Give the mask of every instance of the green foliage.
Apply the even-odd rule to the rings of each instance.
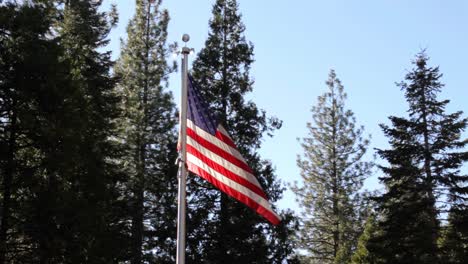
[[[108,42],[108,34],[119,18],[114,7],[108,12],[100,11],[102,1],[62,0],[0,1],[0,263],[174,263],[176,226],[176,111],[171,92],[167,91],[167,76],[176,68],[165,60],[169,49],[167,43],[168,11],[161,8],[161,0],[136,0],[136,14],[127,27],[128,38],[122,45],[122,53],[115,67],[108,52],[103,51]],[[187,263],[337,263],[383,263],[468,263],[468,176],[460,174],[461,165],[468,159],[467,140],[460,139],[468,121],[461,112],[445,113],[448,101],[436,99],[443,86],[438,67],[428,67],[428,57],[422,52],[416,56],[414,67],[399,84],[409,104],[408,117],[390,117],[391,125],[382,125],[383,132],[389,139],[390,149],[377,152],[388,164],[381,166],[384,176],[380,177],[386,192],[374,198],[377,203],[376,216],[368,218],[363,231],[362,226],[370,210],[361,187],[372,165],[362,160],[369,143],[356,123],[353,112],[345,108],[346,93],[332,70],[327,82],[328,90],[313,108],[312,122],[307,124],[310,134],[301,141],[305,154],[297,159],[305,185],[293,187],[303,208],[303,217],[299,222],[291,211],[283,211],[281,225],[273,226],[247,207],[230,198],[197,176],[189,176]],[[235,0],[217,0],[214,5],[208,40],[194,62],[193,75],[204,99],[226,126],[272,202],[280,200],[284,189],[277,179],[271,162],[262,159],[258,152],[263,138],[281,127],[281,120],[269,117],[247,97],[254,87],[249,71],[253,61],[253,45],[244,38],[245,29]],[[439,219],[448,215],[447,222]]]
[[[0,263],[113,263],[121,259],[124,252],[115,252],[116,245],[125,245],[124,225],[125,203],[121,199],[120,187],[126,180],[115,162],[120,156],[120,145],[111,140],[116,134],[114,121],[118,114],[117,107],[118,98],[113,94],[114,81],[109,74],[111,63],[109,53],[102,53],[97,50],[107,43],[106,37],[111,27],[107,14],[98,12],[99,1],[67,1],[61,6],[58,1],[43,1],[9,2],[1,6],[1,55],[0,64],[2,69],[1,94],[1,132],[2,157],[1,161],[2,187],[2,201],[1,252]]]
[[[172,94],[166,90],[163,85],[167,80],[168,74],[175,69],[168,66],[166,60],[168,48],[166,43],[169,18],[167,10],[160,10],[161,1],[152,1],[136,0],[136,14],[128,25],[127,30],[128,37],[126,43],[122,43],[122,54],[115,67],[115,74],[118,78],[117,90],[123,99],[121,106],[122,116],[119,121],[120,139],[125,143],[126,149],[121,165],[125,167],[130,183],[127,190],[132,194],[127,198],[131,201],[131,230],[132,244],[130,250],[131,259],[132,263],[173,263],[175,251],[176,211],[175,202],[177,191],[177,184],[175,160],[177,155],[176,151],[175,110]]]
[[[375,264],[379,263],[377,259],[370,253],[367,247],[368,241],[374,236],[375,236],[377,231],[376,220],[374,216],[370,216],[367,220],[364,230],[359,237],[358,241],[357,246],[351,258],[350,264]]]
[[[468,209],[464,206],[452,206],[449,213],[449,223],[444,232],[443,233],[441,246],[442,256],[444,260],[444,263],[451,264],[460,264],[468,262]]]
[[[398,131],[406,131],[394,121],[394,129],[388,130],[384,130],[386,134],[392,133],[395,142],[398,142],[399,147],[391,150],[379,151],[379,154],[387,159],[391,167],[382,167],[382,170],[389,176],[380,178],[387,188],[387,192],[377,199],[378,205],[378,211],[383,215],[378,224],[381,232],[369,242],[369,251],[384,261],[381,263],[426,263],[430,260],[435,261],[437,252],[433,234],[437,229],[437,222],[434,207],[434,201],[428,198],[424,185],[418,181],[420,170],[413,164],[410,143],[404,138],[409,137],[411,141],[413,137],[406,134],[398,135]]]
[[[253,45],[245,40],[243,33],[245,29],[238,11],[237,0],[217,0],[213,7],[213,16],[210,22],[210,32],[204,48],[200,51],[193,65],[193,76],[200,90],[201,95],[229,131],[240,151],[254,171],[270,201],[274,202],[280,199],[283,189],[277,180],[271,163],[260,158],[258,151],[264,132],[269,133],[281,126],[281,122],[274,118],[268,118],[265,112],[257,107],[254,102],[248,101],[244,98],[253,88],[253,82],[249,74],[249,70],[253,61]],[[273,227],[246,206],[230,198],[196,176],[190,176],[188,181],[189,191],[187,261],[193,263],[280,263],[285,259],[292,258],[292,246],[288,239],[294,227],[294,219],[290,212],[282,212],[283,221],[279,226]]]
[[[467,119],[460,119],[462,112],[448,114],[444,112],[449,100],[437,101],[437,95],[444,86],[440,81],[441,75],[438,67],[427,67],[428,58],[425,53],[421,51],[414,62],[415,68],[406,75],[405,81],[398,84],[402,89],[409,104],[409,118],[391,117],[392,127],[381,125],[384,132],[390,141],[391,149],[385,150],[378,150],[379,155],[388,162],[390,166],[380,166],[386,175],[380,178],[387,188],[386,193],[377,198],[382,217],[378,222],[380,235],[369,241],[369,250],[385,263],[437,263],[439,254],[437,246],[439,235],[439,221],[437,217],[440,211],[436,206],[437,198],[445,199],[438,189],[448,189],[449,193],[442,193],[448,196],[452,208],[456,208],[458,200],[466,188],[466,177],[459,175],[459,169],[466,157],[466,152],[454,151],[465,146],[466,141],[460,141],[460,136],[466,125]]]
[[[329,91],[318,97],[318,104],[312,108],[313,123],[308,123],[309,137],[303,139],[302,144],[304,151],[304,156],[298,158],[298,163],[303,181],[303,186],[294,185],[292,189],[296,194],[303,212],[301,222],[301,227],[297,236],[299,247],[307,252],[304,263],[347,263],[354,248],[362,228],[362,218],[366,210],[360,192],[364,180],[370,172],[371,163],[362,161],[362,158],[366,151],[369,141],[363,138],[363,127],[356,127],[354,113],[350,110],[345,109],[346,94],[340,81],[331,69],[327,83]]]
[[[56,40],[47,38],[52,21],[52,10],[50,5],[27,5],[8,2],[0,7],[0,141],[1,148],[0,173],[2,182],[1,197],[0,263],[30,263],[45,259],[52,255],[50,263],[62,260],[64,237],[64,229],[60,230],[58,226],[63,224],[63,220],[57,213],[53,219],[46,214],[59,210],[63,205],[61,200],[64,188],[63,181],[57,174],[64,164],[61,156],[65,152],[61,143],[63,136],[60,132],[67,131],[67,120],[70,108],[63,102],[68,95],[70,83],[67,79],[67,64],[60,61],[61,50]]]
[[[69,77],[72,82],[71,86],[76,102],[74,106],[73,129],[74,150],[76,154],[73,164],[68,167],[70,180],[66,201],[68,205],[65,210],[68,215],[67,219],[75,219],[65,225],[71,230],[72,237],[68,238],[64,247],[72,262],[116,262],[124,257],[125,251],[115,252],[115,244],[125,245],[128,239],[123,232],[125,225],[125,205],[120,188],[126,180],[117,160],[122,156],[122,150],[120,144],[112,139],[117,136],[116,120],[119,114],[117,107],[119,99],[114,92],[115,81],[110,75],[110,69],[113,63],[110,58],[110,52],[102,52],[98,50],[108,43],[107,37],[115,20],[115,16],[98,10],[102,1],[69,0],[63,4],[63,19],[57,23],[60,43],[64,51],[62,59],[70,65]]]

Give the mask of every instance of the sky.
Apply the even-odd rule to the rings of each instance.
[[[349,96],[345,106],[354,112],[358,124],[365,127],[366,134],[372,134],[371,145],[365,158],[370,160],[376,148],[388,148],[387,140],[379,127],[380,122],[388,124],[388,115],[405,116],[407,108],[403,92],[394,84],[403,80],[406,73],[412,69],[411,61],[418,52],[425,49],[430,58],[429,66],[439,66],[443,75],[442,82],[446,85],[438,98],[452,100],[447,109],[448,113],[461,110],[468,114],[468,68],[465,63],[468,59],[468,1],[460,0],[443,1],[429,0],[325,0],[238,0],[242,20],[246,27],[245,38],[254,44],[255,61],[250,73],[255,82],[253,91],[248,97],[269,114],[283,120],[283,127],[275,133],[273,138],[265,138],[260,152],[263,158],[271,160],[275,167],[278,179],[285,183],[300,182],[300,171],[296,164],[296,157],[303,152],[297,139],[309,136],[305,124],[311,121],[311,107],[317,103],[317,97],[328,90],[325,84],[330,69],[334,69]],[[182,45],[181,37],[186,32],[191,38],[187,45],[198,53],[203,47],[209,32],[208,22],[211,17],[211,9],[215,0],[164,0],[163,7],[168,9],[171,19],[168,28],[168,42],[177,42]],[[116,3],[120,16],[119,26],[110,34],[111,43],[108,48],[113,51],[113,58],[119,57],[120,39],[126,36],[125,28],[129,20],[134,14],[134,0],[104,0],[104,7]],[[297,211],[298,207],[292,192],[288,190],[278,205],[282,209],[290,208]],[[180,72],[170,75],[169,87],[178,103],[180,91]],[[365,188],[372,190],[379,188],[378,179],[380,172],[375,171],[365,183]],[[189,57],[189,64],[195,59],[195,54]]]

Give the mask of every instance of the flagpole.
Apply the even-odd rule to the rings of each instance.
[[[187,89],[188,73],[187,75],[188,67],[188,54],[190,53],[190,49],[186,47],[182,47],[182,87],[181,92],[180,115],[180,134],[179,132],[180,140],[179,165],[178,174],[178,205],[177,228],[177,247],[176,264],[185,264],[185,251],[186,245],[185,241],[186,237],[186,180],[187,176],[186,161],[186,150],[187,104]],[[190,38],[188,34],[183,34],[182,40],[186,43],[188,42]]]

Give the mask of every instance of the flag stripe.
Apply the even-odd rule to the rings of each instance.
[[[236,149],[237,149],[237,147],[227,131],[225,129],[223,126],[219,125],[218,127],[217,134],[219,133],[223,140],[224,141],[228,142],[229,145]]]
[[[247,164],[245,160],[236,148],[230,146],[226,143],[225,142],[220,140],[214,136],[197,126],[190,120],[187,120],[187,128],[189,128],[193,130],[196,134],[220,148],[224,150],[225,152],[229,153],[241,161]]]
[[[245,187],[250,189],[258,195],[263,197],[263,198],[267,199],[267,198],[262,189],[251,182],[244,178],[247,176],[243,175],[241,177],[241,173],[236,173],[231,171],[227,169],[227,166],[224,166],[226,162],[222,162],[225,160],[220,160],[215,157],[208,158],[208,157],[197,150],[197,148],[192,146],[189,143],[187,146],[187,153],[189,153],[196,157],[203,162],[208,166],[219,173],[237,183]],[[225,163],[221,166],[220,163]]]
[[[192,155],[188,154],[187,157],[187,163],[189,170],[204,178],[215,186],[236,199],[244,203],[253,209],[272,223],[276,225],[280,222],[280,217],[273,211],[269,202],[252,192],[248,189],[239,185],[208,167],[202,162]]]
[[[210,167],[196,156],[190,153],[187,153],[187,161],[197,166],[205,171],[211,175],[224,184],[229,186],[242,193],[252,198],[260,204],[266,207],[270,206],[267,200],[255,193],[251,190],[230,179],[229,178]]]
[[[221,139],[224,142],[230,146],[237,149],[236,145],[234,143],[230,137],[224,133],[223,133],[219,130],[219,126],[218,129],[216,132],[216,137]]]
[[[251,174],[253,174],[253,171],[251,169],[247,164],[230,153],[225,151],[224,149],[220,148],[215,144],[201,137],[197,134],[192,129],[188,128],[187,131],[187,136],[193,139],[197,142],[202,146],[221,157],[227,160],[231,163],[240,168]],[[252,175],[252,180],[257,181],[255,177]],[[212,139],[215,141],[219,141],[219,139]]]

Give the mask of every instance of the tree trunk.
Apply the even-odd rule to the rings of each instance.
[[[146,20],[146,27],[145,42],[146,48],[144,66],[144,78],[143,97],[141,103],[141,108],[143,112],[143,118],[142,123],[137,132],[139,135],[138,143],[137,144],[138,150],[137,158],[138,162],[137,169],[137,184],[134,192],[135,198],[135,213],[133,218],[132,231],[133,243],[132,264],[138,264],[142,263],[144,232],[144,193],[146,170],[146,154],[147,138],[146,133],[149,117],[148,105],[149,82],[149,54],[150,46],[149,42],[150,38],[150,23],[151,1],[148,1],[147,5]]]
[[[132,222],[132,239],[133,237],[132,257],[131,264],[142,264],[142,255],[143,233],[143,191],[141,187],[136,187],[134,192],[135,198],[135,205],[133,217]]]
[[[434,217],[434,221],[433,232],[432,237],[433,241],[437,241],[438,237],[437,230],[437,224],[435,219],[437,214],[436,208],[435,207],[436,199],[434,195],[434,181],[431,168],[432,154],[430,148],[429,138],[429,134],[426,105],[427,103],[425,95],[425,91],[423,88],[423,93],[422,98],[423,102],[422,113],[423,123],[424,151],[424,171],[426,175],[425,180],[426,185],[425,187],[428,199],[431,205],[431,209]]]
[[[338,253],[340,241],[339,242],[340,237],[339,224],[339,210],[338,205],[339,193],[338,195],[339,190],[339,186],[337,166],[337,155],[336,151],[337,147],[337,125],[336,108],[337,108],[335,99],[334,88],[332,90],[332,96],[333,100],[332,105],[332,110],[331,114],[333,127],[332,130],[332,163],[333,169],[332,167],[333,187],[333,217],[335,220],[334,227],[335,229],[333,233],[333,242],[334,250],[333,255],[334,259],[336,258]]]
[[[137,141],[137,159],[136,157],[137,165],[137,172],[134,187],[134,211],[132,221],[132,241],[133,239],[132,248],[132,264],[142,264],[142,253],[144,221],[144,189],[145,157],[145,145],[141,143],[141,136]]]

